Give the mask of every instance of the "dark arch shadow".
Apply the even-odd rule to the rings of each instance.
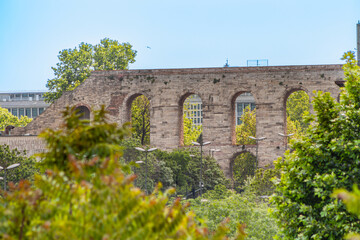
[[[74,109],[76,110],[78,115],[80,115],[79,119],[82,120],[90,120],[90,111],[88,107],[83,105],[79,105],[81,106],[78,106]]]

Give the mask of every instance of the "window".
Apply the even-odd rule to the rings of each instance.
[[[44,108],[39,108],[39,115],[43,113],[41,112],[44,112]]]
[[[12,113],[14,116],[18,116],[17,113],[17,108],[12,108]]]
[[[30,118],[31,118],[31,109],[30,108],[26,108],[25,111],[26,116]]]
[[[32,108],[32,117],[35,118],[38,116],[38,109],[36,108]]]
[[[19,108],[19,117],[24,116],[24,108]]]

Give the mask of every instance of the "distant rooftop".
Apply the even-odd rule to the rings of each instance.
[[[46,90],[18,90],[14,91],[0,91],[0,94],[10,94],[25,93],[40,93],[49,92]]]

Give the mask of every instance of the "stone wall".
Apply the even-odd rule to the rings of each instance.
[[[317,65],[313,66],[246,67],[183,69],[136,70],[116,71],[96,71],[83,83],[72,92],[66,93],[40,116],[26,127],[14,129],[12,134],[39,134],[45,127],[57,128],[61,122],[61,113],[67,105],[74,106],[86,106],[97,109],[102,105],[106,106],[111,120],[120,124],[129,121],[131,101],[137,96],[143,94],[150,100],[151,130],[151,145],[164,149],[179,148],[182,144],[182,105],[185,98],[191,94],[196,94],[201,97],[203,105],[203,132],[204,140],[213,142],[204,149],[217,148],[222,151],[214,153],[216,158],[226,174],[230,175],[230,161],[242,150],[240,146],[234,145],[235,139],[235,100],[238,95],[245,92],[251,92],[256,101],[257,115],[257,137],[266,137],[266,140],[259,142],[259,166],[265,166],[283,154],[285,147],[285,140],[277,133],[285,133],[286,125],[286,99],[294,91],[305,90],[312,99],[315,90],[330,92],[333,97],[337,98],[341,89],[333,82],[343,79],[343,72],[340,65]],[[255,153],[255,146],[245,146],[250,151]]]
[[[3,144],[9,145],[10,149],[12,149],[16,148],[20,151],[22,151],[27,150],[26,155],[28,156],[32,156],[33,154],[40,153],[45,151],[45,145],[43,141],[39,138],[36,136],[5,136],[7,137],[2,136],[1,138],[0,136],[0,145],[5,145]]]

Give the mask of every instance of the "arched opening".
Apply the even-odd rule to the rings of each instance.
[[[236,94],[233,98],[232,103],[233,114],[232,141],[234,145],[243,145],[256,144],[256,142],[248,137],[252,136],[256,138],[256,108],[255,99],[253,95],[249,92],[244,92]]]
[[[132,137],[138,139],[141,144],[144,145],[149,145],[150,143],[150,103],[149,99],[145,96],[140,94],[135,95],[129,99],[128,104],[128,111],[130,120],[133,131],[133,133]]]
[[[305,114],[310,111],[310,99],[307,93],[303,90],[292,90],[288,95],[285,102],[286,106],[286,135],[294,134],[291,138],[298,138],[303,135],[304,135],[310,123],[306,123],[303,118]],[[290,138],[287,139],[289,142]]]
[[[90,111],[88,107],[84,106],[79,106],[74,109],[76,110],[80,120],[90,120]]]
[[[201,97],[195,94],[191,93],[184,96],[181,100],[180,104],[181,108],[180,115],[180,120],[181,124],[180,129],[180,144],[185,146],[192,145],[191,143],[195,141],[195,143],[202,132],[203,115],[202,106],[202,102]]]
[[[254,176],[256,168],[256,157],[252,154],[249,152],[241,152],[241,153],[234,157],[233,159],[230,163],[231,174],[233,183],[233,188],[236,189],[241,189],[244,184],[246,179],[250,176]]]

